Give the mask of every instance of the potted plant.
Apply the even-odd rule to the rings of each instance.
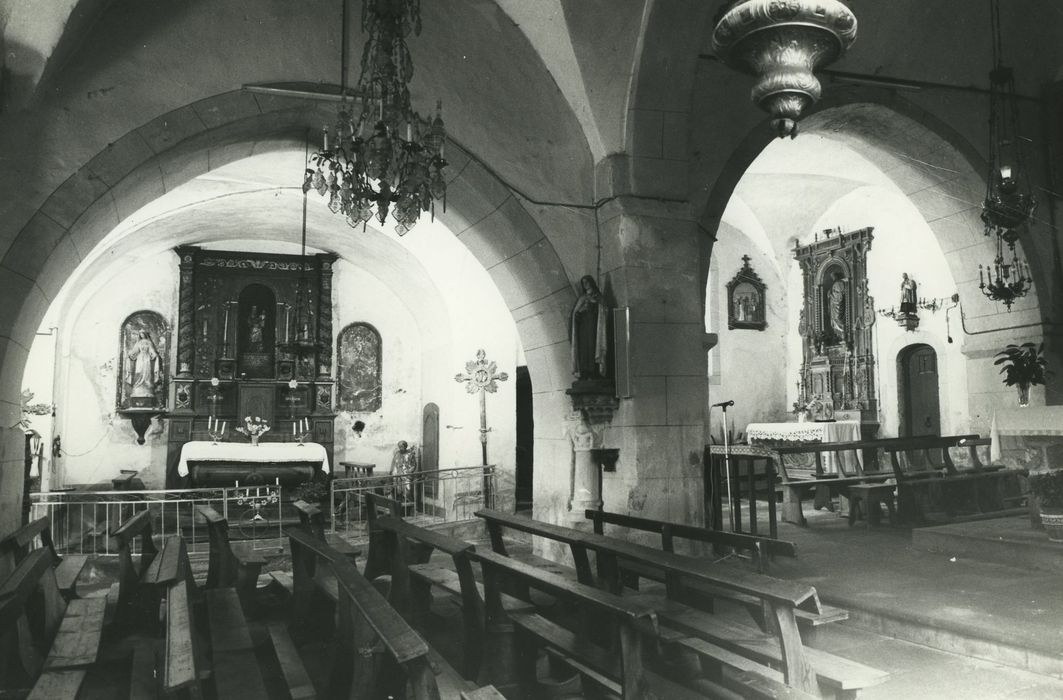
[[[1037,499],[1041,522],[1048,534],[1051,541],[1063,541],[1063,468],[1039,473],[1031,474],[1028,481],[1031,495]]]
[[[1019,345],[1009,344],[1005,349],[997,353],[994,365],[1002,365],[1000,373],[1005,375],[1004,380],[1005,385],[1018,387],[1019,399],[1019,405],[1023,407],[1027,406],[1029,402],[1029,389],[1031,385],[1044,384],[1046,375],[1046,361],[1043,355],[1043,344],[1036,346],[1030,342]]]

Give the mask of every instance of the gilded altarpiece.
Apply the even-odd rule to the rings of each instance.
[[[862,424],[862,434],[865,439],[873,438],[878,428],[878,405],[876,393],[873,329],[875,318],[873,298],[868,295],[867,257],[872,241],[872,227],[845,233],[829,230],[817,235],[812,244],[795,246],[794,255],[801,268],[804,294],[799,320],[799,332],[802,338],[803,358],[799,383],[799,403],[810,404],[818,400],[823,406],[819,418],[858,419]]]
[[[227,422],[229,431],[241,424],[248,411],[267,420],[273,429],[262,437],[263,442],[291,440],[291,423],[306,418],[311,425],[311,440],[325,445],[331,462],[335,411],[334,400],[332,317],[332,278],[335,255],[322,254],[303,256],[212,250],[186,246],[175,249],[179,259],[180,279],[177,332],[177,373],[174,379],[174,408],[170,415],[169,456],[172,468],[179,456],[181,447],[186,441],[207,439],[208,417]],[[230,431],[228,440],[247,439]]]

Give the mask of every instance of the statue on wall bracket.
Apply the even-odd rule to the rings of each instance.
[[[727,285],[728,313],[728,329],[747,329],[763,331],[766,327],[766,286],[749,264],[751,259],[748,255],[743,255],[743,265],[735,276]]]
[[[572,373],[575,378],[571,387],[565,391],[572,399],[574,409],[585,411],[593,423],[608,423],[619,404],[617,396],[613,366],[614,340],[610,325],[611,307],[593,276],[584,274],[579,283],[579,295],[571,313],[570,326]]]
[[[137,444],[145,444],[144,435],[154,416],[166,414],[167,402],[170,337],[169,327],[159,313],[151,311],[140,311],[129,315],[121,325],[117,376],[116,409],[118,413],[130,419],[137,435]]]

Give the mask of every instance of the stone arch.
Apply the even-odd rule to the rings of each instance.
[[[41,319],[69,276],[111,230],[139,208],[177,186],[226,163],[259,153],[303,144],[307,130],[315,131],[334,116],[334,106],[328,102],[282,97],[261,97],[242,89],[212,96],[169,112],[123,135],[89,160],[54,190],[24,225],[0,261],[0,282],[8,292],[8,302],[0,311],[0,327],[8,329],[0,339],[0,402],[11,425],[20,412],[19,388],[32,340]],[[440,217],[490,274],[515,320],[538,394],[556,394],[559,401],[569,380],[563,358],[568,356],[565,319],[576,297],[556,250],[523,204],[495,174],[455,143],[448,143],[447,152],[453,174],[448,193],[448,209]],[[543,435],[560,434],[561,423],[536,404],[536,423]]]
[[[887,90],[870,87],[854,87],[835,91],[807,114],[802,124],[802,133],[827,133],[848,145],[858,144],[861,154],[881,169],[914,204],[937,237],[957,285],[964,280],[973,287],[973,271],[962,256],[954,254],[960,246],[983,242],[978,214],[985,181],[986,161],[970,141],[935,115]],[[711,242],[735,188],[752,162],[776,137],[765,119],[746,134],[719,171],[700,211],[699,225],[707,234],[701,244],[700,272],[702,281],[707,280]],[[1036,241],[1027,231],[1020,238],[1020,246],[1025,248],[1034,279],[1034,292],[1051,290],[1052,269],[1048,266],[1052,256],[1038,255]],[[941,164],[941,177],[915,181],[904,168],[906,160],[919,160],[931,153]],[[979,303],[980,295],[966,294],[967,301]],[[956,206],[942,209],[940,202],[954,200]]]

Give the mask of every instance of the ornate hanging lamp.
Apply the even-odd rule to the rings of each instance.
[[[986,193],[981,218],[985,226],[985,235],[997,237],[997,254],[992,264],[984,267],[988,282],[983,277],[983,267],[979,264],[980,290],[990,299],[1004,303],[1009,310],[1016,299],[1028,294],[1032,281],[1028,265],[1019,258],[1015,245],[1021,231],[1027,228],[1037,205],[1036,199],[1032,194],[1024,155],[1023,138],[1020,134],[1014,71],[1003,64],[999,4],[998,0],[990,0],[993,66],[990,73],[989,158]],[[1011,261],[1006,263],[1004,243]]]
[[[839,0],[736,0],[723,11],[712,34],[713,49],[721,60],[735,69],[755,75],[759,79],[752,89],[751,100],[772,115],[772,125],[780,137],[797,135],[797,123],[805,110],[820,98],[822,90],[814,71],[839,59],[857,38],[857,20],[851,10]]]
[[[345,216],[350,227],[363,226],[374,216],[383,225],[390,212],[396,222],[395,230],[401,237],[415,225],[422,212],[434,211],[434,201],[442,199],[445,211],[446,184],[443,177],[446,131],[441,115],[441,102],[437,102],[435,117],[426,121],[412,108],[408,86],[413,74],[413,64],[405,38],[421,33],[420,0],[363,0],[362,29],[368,36],[362,55],[361,74],[352,92],[347,89],[348,0],[343,0],[341,66],[341,101],[334,130],[324,127],[322,149],[313,155],[304,179],[304,192],[313,189],[327,198],[330,210]]]

